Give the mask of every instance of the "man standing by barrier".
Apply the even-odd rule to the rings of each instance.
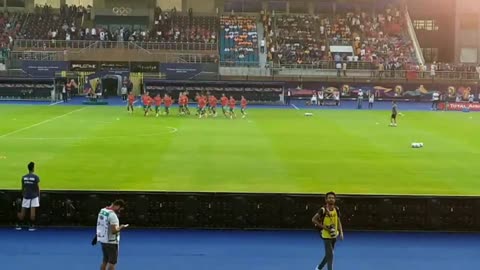
[[[22,177],[22,196],[23,194],[22,207],[21,212],[18,214],[19,222],[16,227],[17,230],[22,230],[22,223],[23,223],[26,211],[28,208],[30,211],[30,224],[29,231],[35,231],[36,210],[40,205],[39,201],[40,193],[39,185],[40,179],[34,172],[35,170],[35,162],[30,162],[27,167],[28,167],[29,173]]]
[[[102,245],[103,261],[101,266],[101,270],[115,270],[116,265],[118,260],[118,256],[120,236],[120,231],[129,226],[128,224],[120,225],[120,223],[117,214],[123,210],[125,206],[125,202],[122,200],[116,200],[109,206],[101,209],[98,215],[96,230],[96,238],[91,242],[94,246],[98,240]]]
[[[340,219],[340,212],[339,208],[335,205],[336,199],[336,195],[333,191],[326,194],[325,202],[326,200],[326,205],[320,208],[317,212],[312,219],[312,221],[317,229],[319,230],[322,238],[324,242],[325,255],[321,263],[317,266],[316,270],[320,270],[327,266],[329,270],[333,270],[334,250],[337,238],[339,235],[341,240],[343,240],[343,230],[342,225]]]

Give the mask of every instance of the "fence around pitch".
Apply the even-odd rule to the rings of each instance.
[[[208,193],[152,192],[111,192],[89,191],[62,191],[42,191],[41,197],[42,205],[37,216],[40,225],[51,226],[91,226],[95,223],[99,209],[120,197],[128,203],[126,209],[121,218],[127,223],[140,227],[199,228],[262,229],[314,229],[310,219],[324,203],[323,194],[232,193],[212,192]],[[369,195],[339,195],[338,204],[342,211],[342,222],[346,230],[394,230],[437,231],[480,231],[480,197],[474,197]],[[16,213],[21,206],[21,195],[18,191],[8,190],[0,190],[0,225],[13,225],[16,220]]]

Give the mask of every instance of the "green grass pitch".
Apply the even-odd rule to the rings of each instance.
[[[0,110],[0,189],[19,189],[21,175],[25,173],[28,161],[36,161],[42,189],[80,190],[197,191],[290,193],[320,193],[332,190],[345,194],[401,194],[480,195],[480,171],[477,166],[480,159],[480,115],[473,113],[447,112],[407,112],[401,117],[397,128],[388,127],[389,111],[313,111],[313,117],[304,117],[305,110],[250,109],[248,119],[198,119],[194,117],[178,117],[176,108],[171,117],[144,117],[140,109],[130,116],[122,107],[26,106],[1,105]],[[410,144],[415,141],[425,143],[423,149],[411,149]]]

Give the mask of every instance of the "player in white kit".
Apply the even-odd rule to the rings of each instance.
[[[117,214],[123,210],[125,206],[125,202],[122,200],[116,200],[109,206],[101,209],[98,215],[96,230],[96,239],[93,240],[92,244],[96,244],[96,241],[100,242],[102,246],[103,260],[101,267],[101,270],[115,270],[118,258],[118,254],[120,237],[120,231],[128,226],[128,224],[124,225],[120,225],[120,223]]]

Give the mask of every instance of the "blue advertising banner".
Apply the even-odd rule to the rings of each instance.
[[[69,63],[62,61],[22,61],[22,69],[28,74],[34,77],[49,77],[53,78],[56,72],[67,71],[69,68]]]
[[[200,77],[204,77],[208,76],[217,75],[218,73],[218,65],[213,63],[166,63],[160,65],[160,72],[165,74],[166,78],[170,80],[170,79],[175,80],[189,80],[200,79]]]

